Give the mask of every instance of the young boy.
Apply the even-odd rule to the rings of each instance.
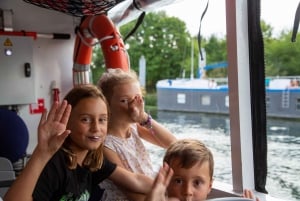
[[[213,156],[210,150],[201,142],[196,140],[187,139],[185,140],[180,140],[170,146],[167,151],[165,155],[163,160],[174,170],[174,174],[168,186],[167,191],[169,197],[175,197],[181,200],[206,200],[207,196],[210,192],[212,188],[213,178],[214,163]]]
[[[201,201],[206,200],[209,193],[211,192],[213,181],[214,162],[212,153],[201,141],[192,139],[181,139],[171,145],[167,150],[164,157],[164,173],[162,170],[157,177],[151,193],[147,197],[146,201],[163,201],[167,200],[178,201]],[[245,189],[243,197],[253,199],[254,197],[251,191]],[[165,196],[165,192],[169,198],[168,200]],[[171,171],[167,169],[171,167]],[[259,201],[257,197],[255,201]]]

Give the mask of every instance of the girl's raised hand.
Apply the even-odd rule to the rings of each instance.
[[[58,102],[54,102],[51,107],[49,114],[47,116],[47,110],[44,111],[41,117],[38,127],[38,145],[37,145],[40,151],[42,151],[46,153],[53,154],[60,148],[64,141],[66,137],[70,134],[70,130],[66,130],[67,123],[71,112],[71,105],[68,104],[66,100],[64,100],[60,105]]]
[[[144,121],[146,116],[144,110],[144,101],[142,97],[140,96],[135,96],[133,99],[128,102],[128,110],[130,114],[131,119],[134,121],[139,123]]]

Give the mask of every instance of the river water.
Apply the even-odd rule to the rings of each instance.
[[[285,200],[296,201],[300,201],[300,121],[280,119],[269,119],[267,121],[268,159],[268,172],[266,188],[270,195],[274,197],[281,198]],[[157,111],[157,114],[151,115],[173,132],[179,138],[196,138],[201,140],[210,148],[213,153],[215,161],[215,180],[227,183],[232,183],[231,164],[230,160],[231,156],[230,137],[230,123],[229,116],[225,115],[218,115],[198,113],[168,112],[164,111]],[[146,147],[148,148],[155,168],[157,169],[162,163],[162,158],[165,151],[150,144],[146,143]]]

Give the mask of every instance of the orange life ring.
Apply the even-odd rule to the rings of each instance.
[[[129,58],[127,52],[120,34],[118,30],[113,23],[104,13],[100,15],[90,16],[86,16],[83,20],[78,29],[75,43],[74,54],[74,63],[73,72],[75,73],[89,71],[90,64],[92,58],[93,46],[98,42],[100,43],[104,58],[106,68],[120,68],[126,71],[128,71],[130,67],[129,64]],[[74,83],[82,82],[86,82],[86,80],[82,81],[78,81],[77,79],[88,79],[87,76],[80,76],[77,74],[73,79]]]

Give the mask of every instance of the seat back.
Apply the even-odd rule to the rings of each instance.
[[[14,181],[16,177],[15,176],[15,172],[13,168],[13,166],[10,160],[6,158],[2,157],[0,157],[0,197],[4,197],[4,196],[6,192],[10,186],[12,182],[13,181]]]

